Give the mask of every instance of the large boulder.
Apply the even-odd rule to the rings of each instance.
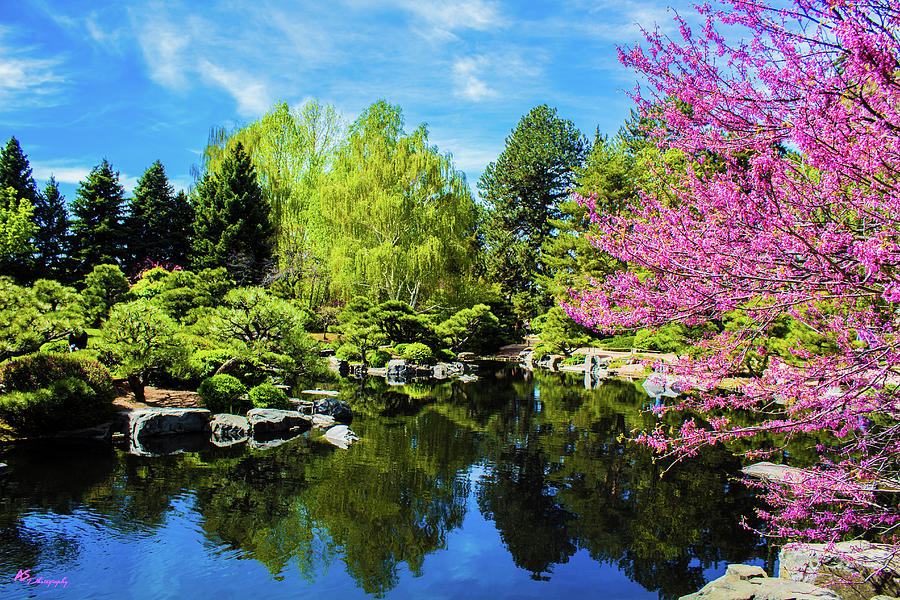
[[[246,441],[249,437],[251,428],[248,418],[239,415],[227,414],[216,414],[208,424],[212,443],[220,447],[227,446]]]
[[[320,415],[332,416],[336,421],[344,423],[350,423],[353,418],[352,410],[350,406],[346,401],[327,398],[315,400],[313,410],[313,414]]]
[[[134,409],[127,414],[127,430],[131,439],[135,440],[146,437],[161,436],[204,432],[212,413],[206,409],[148,408]]]
[[[696,593],[680,597],[680,600],[843,600],[840,596],[829,590],[808,583],[768,577],[762,567],[737,564],[728,566],[725,575],[709,583]]]
[[[786,579],[806,582],[831,589],[843,596],[845,600],[867,600],[876,595],[900,596],[900,557],[896,557],[892,546],[856,541],[837,543],[830,547],[825,544],[812,544],[794,543],[786,545],[779,553],[779,576]],[[856,585],[851,585],[850,581],[856,581]]]
[[[359,439],[357,435],[345,425],[337,425],[328,429],[323,436],[326,441],[340,448],[345,449],[351,444]]]
[[[262,437],[297,429],[303,431],[309,430],[311,426],[310,418],[295,411],[265,408],[254,408],[247,412],[247,418],[250,424],[253,437]]]

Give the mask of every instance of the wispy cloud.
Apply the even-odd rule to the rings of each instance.
[[[456,94],[471,101],[478,102],[499,96],[499,92],[489,87],[482,77],[491,64],[485,56],[471,56],[458,59],[453,66],[453,76],[457,86]]]
[[[41,58],[35,57],[36,48],[27,46],[14,46],[6,41],[10,36],[10,29],[0,26],[0,110],[52,105],[59,101],[59,95],[66,81],[65,77],[56,71],[64,62],[64,57]]]
[[[252,116],[264,113],[272,104],[272,99],[264,83],[237,71],[229,70],[214,64],[207,60],[202,60],[200,72],[204,77],[218,85],[236,100],[238,104],[238,112],[243,115]]]
[[[91,171],[91,167],[80,165],[75,165],[68,161],[63,162],[41,163],[32,163],[33,175],[37,181],[45,181],[49,179],[51,175],[60,183],[72,184],[76,184],[86,179]]]

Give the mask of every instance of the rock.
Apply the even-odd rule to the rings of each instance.
[[[338,358],[334,356],[329,356],[327,364],[328,369],[336,373],[341,377],[346,377],[349,372],[349,366],[347,361]]]
[[[7,464],[5,463],[0,463],[0,477],[4,477],[9,474],[9,468]]]
[[[305,431],[311,428],[311,422],[310,417],[303,415],[296,411],[264,408],[254,408],[247,412],[247,418],[250,424],[253,437],[257,438],[289,431],[296,428]]]
[[[149,408],[131,410],[128,414],[128,427],[129,437],[133,440],[145,437],[160,436],[203,432],[211,416],[211,411],[203,409]]]
[[[551,355],[548,360],[546,368],[552,371],[557,371],[560,365],[562,358],[560,355]]]
[[[460,361],[473,361],[475,358],[475,354],[471,352],[462,352],[457,355],[457,359]]]
[[[202,432],[191,432],[178,434],[138,437],[131,437],[129,444],[129,452],[134,455],[145,456],[163,456],[182,453],[200,452],[208,448],[210,442],[208,433]]]
[[[386,366],[386,377],[388,385],[403,385],[407,383],[409,376],[410,366],[405,359],[391,359]]]
[[[459,377],[459,381],[463,383],[470,383],[478,380],[480,378],[476,375],[462,375]]]
[[[314,414],[311,420],[312,426],[319,429],[326,430],[336,425],[336,421],[333,417],[328,415]]]
[[[709,583],[696,593],[682,596],[680,600],[843,600],[839,596],[829,590],[806,583],[768,577],[762,568],[748,565],[728,565],[725,575]]]
[[[367,371],[365,367],[360,363],[354,363],[349,365],[348,377],[359,379],[361,379],[366,375]]]
[[[793,483],[802,482],[811,475],[808,472],[802,469],[769,462],[759,462],[740,469],[746,476],[771,482],[784,483]]]
[[[289,398],[289,400],[293,405],[295,410],[300,413],[304,415],[313,415],[315,402],[314,400],[310,400],[295,398]]]
[[[245,441],[248,439],[251,430],[249,420],[244,416],[229,414],[216,414],[207,426],[211,434],[211,442],[217,446],[222,447],[231,445]]]
[[[785,579],[805,582],[826,587],[840,594],[847,600],[867,600],[875,595],[900,596],[900,558],[893,556],[892,546],[857,541],[836,543],[831,547],[825,544],[807,544],[795,543],[786,545],[779,554],[779,576]],[[857,582],[868,579],[865,583],[854,585],[846,584],[853,576]]]
[[[336,397],[339,395],[339,391],[330,390],[316,389],[314,390],[304,390],[300,392],[303,394],[321,396]]]
[[[435,379],[439,379],[441,380],[450,377],[450,373],[447,365],[443,363],[438,363],[432,367],[432,377]]]
[[[351,444],[359,439],[357,435],[345,425],[337,425],[328,429],[323,436],[325,440],[340,448],[345,449]]]
[[[325,415],[333,417],[337,422],[350,423],[353,418],[351,407],[346,401],[330,399],[322,399],[314,401],[313,413],[319,415]]]
[[[289,435],[285,438],[283,434],[264,436],[260,438],[254,437],[249,440],[250,447],[256,450],[269,450],[290,442],[299,438],[303,439],[302,433],[298,433],[295,435]]]

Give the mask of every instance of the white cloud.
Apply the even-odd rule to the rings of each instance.
[[[499,96],[499,92],[489,87],[483,78],[483,74],[490,66],[490,61],[484,56],[472,56],[459,59],[453,64],[453,75],[457,88],[455,94],[475,102],[478,102]]]
[[[487,30],[502,25],[503,21],[496,3],[482,0],[465,0],[459,1],[437,0],[411,0],[399,2],[402,7],[424,19],[437,28],[449,31],[465,29]]]
[[[149,70],[151,79],[162,86],[170,88],[179,88],[186,85],[186,74],[189,64],[184,55],[190,36],[181,31],[172,24],[159,21],[142,22],[138,29],[138,39]]]
[[[236,71],[231,71],[213,64],[207,60],[202,60],[200,72],[203,76],[221,87],[237,101],[239,113],[248,116],[255,116],[266,112],[272,103],[271,97],[268,93],[264,84]]]
[[[0,27],[0,110],[13,108],[42,106],[54,104],[66,81],[65,77],[57,73],[56,69],[63,63],[63,57],[39,58],[30,55],[36,51],[33,47],[20,47],[13,49],[3,40],[9,32],[8,28]]]
[[[37,181],[47,181],[52,174],[59,183],[76,184],[86,179],[92,168],[83,166],[66,163],[32,163],[33,175]]]

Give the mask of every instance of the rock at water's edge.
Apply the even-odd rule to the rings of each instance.
[[[359,439],[357,435],[345,425],[337,425],[327,430],[323,437],[327,441],[340,448],[345,449],[351,444]]]
[[[761,567],[737,564],[728,566],[725,575],[709,583],[696,593],[680,597],[680,600],[843,600],[841,597],[829,590],[806,583],[768,577]]]
[[[231,414],[216,414],[209,423],[207,427],[211,435],[211,442],[220,447],[236,444],[247,440],[251,431],[249,420],[243,416]]]
[[[786,579],[806,582],[829,588],[843,596],[845,600],[868,600],[876,595],[900,596],[900,558],[894,556],[892,546],[862,542],[839,542],[830,548],[825,544],[809,544],[795,543],[786,545],[779,553],[779,576]],[[857,582],[868,579],[865,583],[854,585],[847,584],[854,575]]]
[[[211,416],[211,411],[204,409],[147,408],[133,410],[127,413],[128,425],[127,430],[131,439],[137,439],[145,437],[203,432]]]
[[[310,418],[295,411],[274,409],[253,408],[247,414],[253,437],[259,437],[284,432],[296,428],[305,431],[311,428]]]
[[[319,399],[314,402],[313,410],[313,414],[332,416],[337,422],[350,423],[353,418],[351,407],[346,401],[331,399]]]

